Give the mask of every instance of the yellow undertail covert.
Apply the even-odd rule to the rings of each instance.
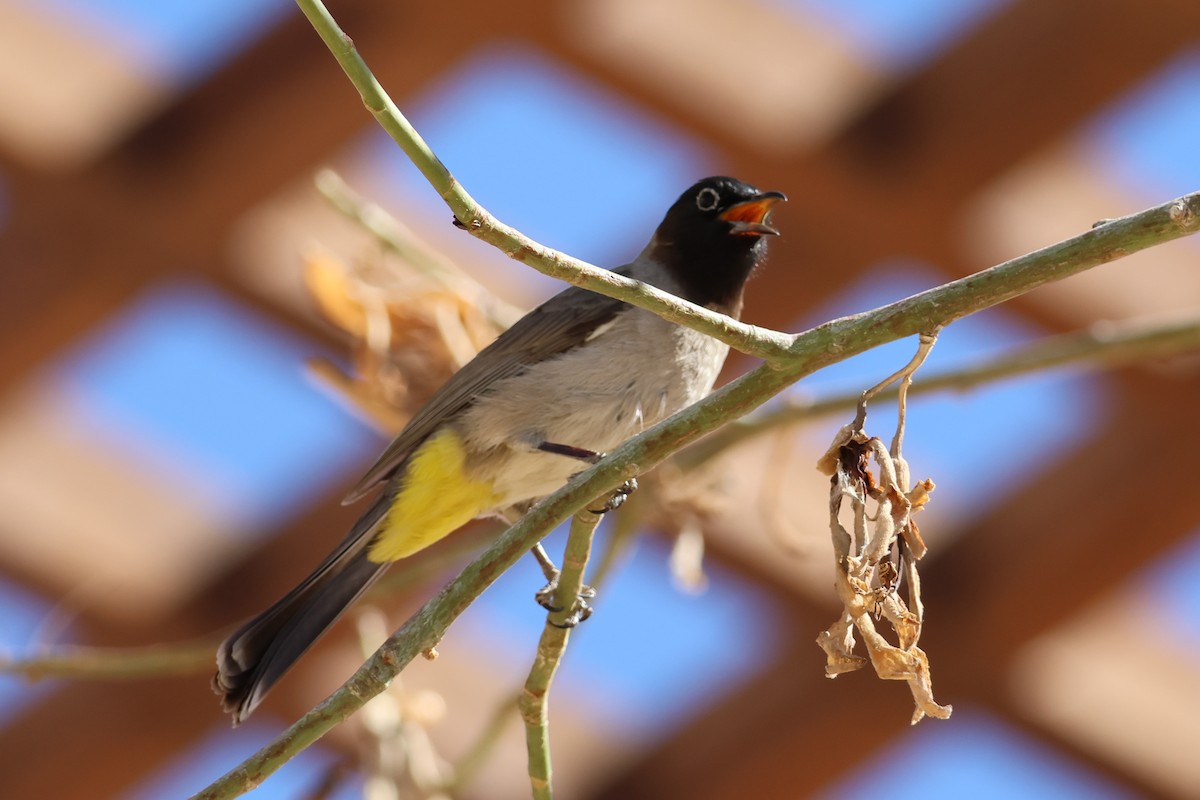
[[[465,453],[461,439],[451,429],[443,429],[425,441],[408,462],[402,487],[390,507],[368,552],[369,560],[378,563],[398,560],[424,549],[495,506],[499,500],[490,483],[468,479],[464,471]]]

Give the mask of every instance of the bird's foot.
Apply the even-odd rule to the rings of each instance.
[[[636,478],[630,478],[613,492],[600,509],[588,509],[592,514],[602,515],[615,510],[622,506],[628,499],[630,495],[638,489],[638,483]]]
[[[581,589],[575,601],[570,614],[560,622],[548,621],[551,625],[565,629],[573,628],[581,622],[589,618],[593,612],[590,602],[596,595],[595,588],[584,585]],[[558,580],[556,575],[549,583],[535,594],[535,601],[542,607],[552,613],[561,613],[564,609],[553,602],[558,588]]]

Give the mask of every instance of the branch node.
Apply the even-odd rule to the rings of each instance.
[[[1169,204],[1168,215],[1171,220],[1185,230],[1195,228],[1199,222],[1194,211],[1185,198],[1181,198]]]

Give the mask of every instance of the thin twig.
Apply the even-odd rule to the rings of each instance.
[[[900,383],[897,389],[898,423],[892,442],[890,451],[893,459],[903,464],[902,450],[907,418],[907,397],[912,385],[915,372],[924,364],[937,340],[938,330],[920,334],[918,350],[911,361],[902,371]],[[901,480],[900,488],[905,492],[909,491],[908,479],[905,475]]]
[[[552,681],[566,649],[570,631],[566,625],[570,619],[578,620],[577,609],[594,532],[602,517],[584,508],[576,513],[572,522],[553,602],[558,610],[549,612],[537,649],[533,664],[517,704],[526,728],[529,773],[533,799],[548,800],[553,796],[548,719],[548,697]]]
[[[320,0],[295,0],[359,93],[366,107],[412,161],[451,210],[460,226],[478,238],[493,245],[510,257],[545,274],[652,311],[669,320],[704,332],[744,353],[770,361],[783,358],[792,339],[785,334],[746,324],[683,300],[654,287],[616,274],[542,245],[496,219],[479,204],[451,174],[388,96],[355,48],[350,37],[343,32]]]
[[[865,421],[867,403],[875,396],[898,381],[905,387],[911,383],[911,376],[923,364],[936,341],[936,332],[932,333],[922,332],[919,337],[919,346],[917,352],[907,364],[895,372],[861,393],[858,400],[856,417],[854,423],[856,427],[861,428]],[[903,423],[898,430],[898,434],[902,439]]]
[[[1200,226],[1200,194],[1192,194],[1112,223],[961,280],[857,316],[832,322],[797,335],[786,367],[763,366],[721,388],[708,397],[626,442],[600,463],[578,475],[539,504],[498,539],[410,619],[345,684],[270,743],[200,793],[196,798],[231,798],[248,791],[351,714],[378,692],[417,655],[435,646],[451,623],[493,582],[551,530],[593,498],[612,491],[628,479],[653,468],[677,450],[758,407],[805,375],[874,347],[930,329],[1008,300],[1026,291],[1162,242],[1194,233]]]
[[[1088,369],[1115,368],[1200,350],[1200,317],[1167,322],[1101,323],[1083,331],[1042,339],[1028,346],[985,362],[925,376],[907,390],[909,397],[947,391],[963,392],[1014,377],[1070,366]],[[737,421],[680,454],[674,461],[686,469],[691,469],[736,445],[773,430],[854,407],[862,393],[849,392],[820,399],[795,399],[765,413]],[[897,390],[879,392],[878,399],[889,400],[896,397]]]
[[[502,330],[512,325],[524,313],[515,307],[499,299],[485,287],[443,255],[420,242],[412,232],[380,206],[367,200],[350,188],[338,174],[330,169],[323,169],[315,177],[315,186],[336,210],[358,223],[370,233],[387,249],[423,274],[460,296],[470,298],[478,304],[490,321]]]
[[[100,647],[65,645],[28,655],[12,656],[0,655],[0,673],[19,675],[30,681],[54,678],[90,680],[134,680],[160,676],[199,674],[213,669],[213,654],[222,636],[197,641],[136,647]],[[386,597],[430,579],[480,551],[485,538],[494,538],[494,529],[490,535],[459,535],[452,544],[414,559],[402,569],[393,571],[371,588],[368,597]]]
[[[154,676],[195,674],[211,670],[213,666],[213,652],[219,640],[215,639],[179,644],[159,645],[137,648],[114,648],[75,646],[60,646],[49,652],[14,658],[0,657],[0,673],[19,674],[32,681],[51,678],[110,679],[137,679]]]
[[[832,322],[794,336],[767,331],[749,347],[740,347],[730,339],[757,337],[762,329],[714,327],[710,316],[690,316],[678,302],[657,306],[632,286],[627,296],[601,291],[711,334],[746,352],[777,355],[776,344],[788,341],[786,357],[763,366],[622,445],[600,463],[578,475],[528,513],[408,620],[343,686],[255,754],[195,796],[199,798],[231,798],[248,791],[379,693],[416,655],[435,647],[450,624],[500,575],[552,529],[592,499],[614,489],[628,479],[653,468],[673,452],[758,407],[807,374],[877,346],[939,326],[1013,298],[1032,289],[1200,229],[1200,194],[1192,194],[1085,232],[1063,242],[880,309]],[[444,169],[431,169],[430,164],[440,164],[391,103],[322,5],[311,0],[296,0],[359,88],[362,81],[382,104],[368,104],[468,228],[475,223],[462,200],[466,195]],[[575,283],[600,291],[601,285],[619,285],[608,273],[584,279],[570,269],[572,262],[551,259],[544,248],[531,248],[518,259],[551,273],[572,274]],[[524,239],[512,236],[488,239],[522,248]]]

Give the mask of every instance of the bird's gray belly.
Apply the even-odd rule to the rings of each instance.
[[[725,346],[706,336],[665,323],[641,311],[633,320],[623,320],[590,343],[562,356],[533,365],[523,373],[497,383],[465,413],[459,429],[472,455],[474,477],[491,482],[506,506],[538,498],[552,492],[589,464],[573,458],[537,450],[539,443],[550,442],[601,453],[609,452],[631,437],[705,396],[710,390],[726,354]]]

